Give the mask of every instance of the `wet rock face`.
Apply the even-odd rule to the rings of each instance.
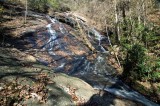
[[[23,44],[25,49],[23,50],[29,50],[29,53],[33,55],[37,58],[38,61],[53,68],[56,72],[65,72],[65,73],[77,75],[86,73],[91,72],[91,73],[96,72],[95,74],[100,73],[101,73],[100,69],[102,69],[102,73],[105,74],[108,69],[106,62],[106,60],[102,58],[104,57],[105,59],[106,55],[102,56],[100,53],[99,57],[96,53],[91,53],[94,51],[90,51],[90,49],[85,45],[83,41],[82,36],[78,35],[81,34],[76,32],[78,31],[71,26],[60,22],[55,19],[52,18],[47,16],[47,18],[49,23],[46,27],[38,29],[37,30],[34,34],[30,35],[27,34],[25,38],[25,44]],[[105,48],[102,48],[106,46],[107,46],[108,42],[107,43],[107,38],[102,37],[95,29],[90,28],[90,29],[85,25],[87,32],[86,30],[86,35],[89,40],[97,50],[98,51],[102,52],[106,52]],[[84,23],[80,23],[82,24],[81,27]],[[103,44],[104,46],[100,45]]]
[[[35,46],[31,45],[29,46],[36,48],[34,49],[39,49],[37,50],[41,52],[37,52],[37,57],[39,61],[44,62],[48,65],[54,68],[65,68],[62,70],[67,71],[69,71],[70,64],[71,66],[74,59],[75,58],[79,56],[79,57],[84,55],[88,53],[86,52],[89,52],[88,48],[82,43],[78,41],[75,37],[70,34],[64,34],[60,32],[59,27],[61,26],[57,25],[51,25],[51,28],[54,29],[55,32],[52,33],[56,35],[51,36],[47,29],[41,32],[39,32],[36,34],[35,35],[36,37],[35,42]],[[62,67],[63,65],[65,67]]]

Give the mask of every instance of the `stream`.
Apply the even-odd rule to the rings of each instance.
[[[109,65],[107,64],[106,59],[109,52],[106,48],[106,46],[110,44],[110,40],[106,37],[100,34],[95,28],[91,28],[85,25],[86,29],[87,29],[86,33],[88,39],[98,52],[96,54],[91,51],[81,42],[73,35],[74,34],[69,33],[75,29],[66,24],[59,21],[55,18],[51,18],[50,16],[46,16],[47,19],[50,23],[45,27],[47,28],[43,31],[38,32],[33,36],[35,37],[28,37],[28,44],[30,44],[32,48],[37,50],[36,51],[35,56],[37,57],[40,62],[53,68],[53,70],[57,73],[61,73],[59,72],[65,73],[72,76],[80,78],[84,80],[91,85],[96,89],[100,90],[104,90],[110,93],[119,97],[139,102],[147,106],[160,106],[160,105],[157,104],[149,100],[139,93],[133,90],[125,84],[115,76],[116,72],[116,70]],[[80,21],[82,25],[84,23]]]

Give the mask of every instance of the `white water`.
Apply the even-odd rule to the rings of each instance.
[[[50,35],[49,40],[48,39],[47,43],[49,46],[49,51],[53,50],[54,44],[55,46],[56,41],[55,41],[57,37],[55,29],[54,31],[51,26],[53,24],[49,24],[46,26]]]
[[[56,23],[58,21],[56,19],[52,18],[51,17],[47,15],[46,17],[52,22],[50,23]]]
[[[108,53],[108,50],[107,52],[101,44],[102,36],[98,31],[96,31],[93,27],[92,31],[94,34],[96,38],[99,42],[99,46],[103,53]]]
[[[160,105],[156,104],[155,103],[150,101],[150,100],[147,99],[143,96],[137,92],[135,91],[126,91],[125,89],[121,90],[120,89],[112,88],[101,86],[94,86],[94,88],[99,90],[99,89],[107,91],[115,95],[128,99],[137,101],[142,103],[147,106],[160,106]]]
[[[52,51],[56,43],[57,45],[58,43],[57,36],[58,36],[56,31],[52,28],[52,24],[53,25],[58,21],[53,18],[54,19],[50,18],[52,17],[46,16],[49,21],[50,19],[51,23],[46,26],[47,30],[49,34],[49,38],[47,42],[45,42],[47,43],[42,46],[43,48],[41,49],[47,49],[48,50],[50,55],[54,55],[56,54]]]
[[[59,28],[62,34],[66,34],[67,32],[67,31],[63,24],[61,22]]]

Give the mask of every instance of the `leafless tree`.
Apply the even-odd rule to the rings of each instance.
[[[26,25],[27,19],[28,7],[28,0],[26,0],[25,5],[26,10],[25,11],[25,22],[24,22]]]

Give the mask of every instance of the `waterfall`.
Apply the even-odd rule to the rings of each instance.
[[[52,51],[56,43],[57,45],[58,43],[57,36],[58,38],[57,32],[52,28],[52,24],[53,25],[58,21],[53,18],[54,19],[50,18],[52,17],[46,16],[49,21],[51,21],[51,23],[49,23],[46,27],[49,34],[49,38],[47,42],[42,46],[42,49],[47,49],[51,55],[55,55],[56,54]]]
[[[56,72],[63,72],[72,76],[78,77],[84,80],[94,87],[96,89],[104,90],[111,93],[111,94],[116,95],[120,97],[135,101],[140,102],[147,106],[160,106],[147,99],[142,95],[135,91],[130,88],[121,81],[115,75],[117,71],[113,68],[109,66],[106,59],[107,55],[107,51],[105,48],[104,43],[111,44],[109,37],[106,37],[102,35],[94,28],[90,27],[86,25],[82,25],[86,32],[86,35],[93,45],[97,49],[98,53],[96,53],[96,57],[94,57],[94,59],[89,60],[87,56],[94,55],[91,53],[90,55],[84,45],[84,51],[86,50],[88,54],[75,54],[69,49],[74,49],[75,46],[76,50],[82,42],[80,42],[67,31],[67,26],[55,19],[48,16],[46,16],[50,23],[46,26],[48,35],[47,33],[45,40],[41,40],[45,42],[45,43],[42,47],[46,50],[51,57],[54,62],[57,62],[55,67],[52,69]],[[55,51],[54,47],[56,47],[58,46],[61,52],[65,52],[67,55],[66,57],[59,54]],[[106,39],[109,41],[104,41],[104,39]],[[78,49],[78,53],[80,51],[79,47]],[[65,40],[69,39],[70,42],[67,42],[68,40]],[[43,64],[44,63],[46,62],[42,60]],[[69,47],[74,47],[72,48],[67,48]],[[80,23],[83,24],[83,22]]]
[[[98,44],[100,48],[100,50],[104,53],[108,53],[102,45],[101,46],[102,35],[97,31],[93,28],[92,31],[96,38],[99,42],[99,44]],[[106,43],[107,43],[107,42],[106,41]]]

